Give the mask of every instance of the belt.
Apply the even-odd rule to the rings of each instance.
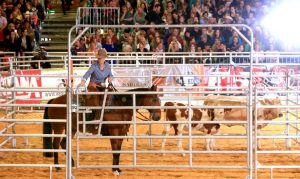
[[[91,86],[96,88],[97,87],[106,87],[106,85],[103,81],[103,83],[99,82],[100,83],[94,82],[89,82],[89,85],[87,86]]]

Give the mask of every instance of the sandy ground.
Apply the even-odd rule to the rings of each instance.
[[[120,179],[162,179],[175,178],[198,179],[245,178],[247,175],[247,170],[243,169],[196,169],[178,168],[174,169],[161,167],[148,169],[140,168],[122,168],[123,173]],[[247,166],[247,158],[246,154],[241,154],[234,153],[230,154],[192,154],[193,165],[198,166]],[[189,154],[184,157],[179,154],[167,154],[163,156],[159,153],[154,154],[137,154],[136,159],[138,165],[189,165]],[[47,164],[52,164],[53,158],[44,158],[40,152],[0,152],[0,164],[6,163]],[[50,172],[49,168],[37,167],[34,168],[30,167],[11,167],[0,167],[0,178],[49,178]],[[263,165],[300,165],[300,154],[265,154],[258,156],[259,162]],[[73,173],[76,178],[116,178],[109,168],[97,169],[73,168]],[[111,165],[112,159],[111,154],[80,154],[80,165]],[[246,139],[216,139],[217,151],[238,150],[246,150]],[[103,150],[110,151],[110,145],[108,139],[80,139],[80,150]],[[39,137],[17,137],[17,149],[42,149],[42,139]],[[300,169],[273,169],[273,178],[292,178],[290,179],[300,178]],[[285,141],[281,139],[269,139],[260,141],[264,150],[285,150]],[[152,148],[148,147],[148,139],[137,139],[137,150],[150,151],[159,151],[161,147],[161,139],[153,139],[152,144]],[[18,134],[41,134],[42,126],[38,124],[32,125],[17,124],[16,130]],[[230,128],[222,125],[221,130],[222,134],[241,134],[245,133],[244,128],[236,126]],[[263,134],[281,134],[284,126],[268,125],[264,130]],[[193,139],[192,147],[194,151],[205,151],[204,144],[204,139]],[[134,156],[132,154],[121,154],[121,165],[132,165]],[[18,114],[15,118],[42,118],[42,113],[28,113],[26,114]],[[177,151],[176,139],[167,139],[166,150]],[[258,178],[270,178],[270,169],[258,169]],[[53,179],[65,178],[65,170],[57,172],[54,168],[52,175]],[[123,150],[132,150],[133,139],[123,141]],[[137,134],[144,135],[147,131],[149,127],[141,125],[137,127]],[[152,125],[153,134],[160,134],[162,131],[162,125]],[[77,162],[76,153],[76,142],[73,140],[73,157]],[[292,142],[292,150],[300,150],[300,146]],[[188,139],[183,140],[184,149],[188,150]],[[63,153],[60,153],[60,163],[64,164],[65,158]],[[11,141],[3,147],[4,148],[11,148]],[[0,123],[1,130],[6,123]],[[195,131],[194,135],[202,135]],[[4,137],[0,137],[1,141]],[[131,126],[131,133],[133,131]]]

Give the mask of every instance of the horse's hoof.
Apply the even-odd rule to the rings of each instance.
[[[62,170],[62,168],[60,167],[56,167],[56,172],[58,172]]]
[[[122,172],[117,170],[116,170],[113,172],[114,176],[121,176]]]

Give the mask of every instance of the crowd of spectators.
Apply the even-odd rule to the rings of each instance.
[[[45,13],[44,6],[37,0],[28,1],[22,0],[1,0],[0,9],[0,49],[3,51],[14,52],[18,55],[22,55],[26,52],[31,52],[39,45],[40,41],[40,26],[41,22],[45,19]]]
[[[72,48],[72,54],[75,55],[79,52],[96,52],[99,48],[103,47],[109,52],[200,52],[224,52],[228,51],[241,52],[248,52],[250,49],[249,45],[242,39],[240,35],[230,28],[197,27],[189,28],[155,28],[155,24],[246,24],[252,28],[254,32],[254,51],[285,51],[284,47],[280,46],[268,32],[262,28],[259,22],[268,12],[269,9],[277,0],[136,0],[82,0],[82,6],[87,7],[120,7],[119,23],[129,25],[138,25],[149,24],[153,27],[146,29],[144,28],[96,29],[91,32],[85,33]],[[45,19],[45,13],[44,6],[37,0],[28,1],[24,0],[2,0],[0,8],[0,48],[6,51],[16,52],[18,54],[28,51],[32,51],[40,43],[40,23]],[[96,11],[82,13],[82,18],[91,19],[89,23],[94,24],[99,21],[96,18],[104,17]],[[246,28],[238,27],[242,34],[249,38],[249,32]],[[115,18],[118,16],[112,15],[110,18]]]
[[[95,52],[98,48],[103,47],[109,52],[224,52],[228,51],[235,52],[246,52],[250,51],[249,45],[243,40],[239,34],[230,28],[195,27],[191,28],[155,28],[155,24],[246,24],[252,28],[254,32],[254,37],[255,51],[285,51],[284,47],[280,46],[268,32],[262,28],[259,22],[268,12],[268,9],[274,5],[275,0],[140,0],[136,1],[130,0],[93,0],[92,7],[120,7],[120,24],[132,25],[149,24],[153,27],[148,29],[141,28],[105,29],[96,29],[93,34],[89,32],[76,43],[72,50],[74,55],[79,51],[84,51]],[[241,33],[249,39],[249,31],[243,27],[238,27]],[[94,19],[88,16],[103,17],[102,15],[95,16],[95,13],[86,13],[81,18]]]

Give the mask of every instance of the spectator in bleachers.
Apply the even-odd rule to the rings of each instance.
[[[93,35],[88,31],[87,31],[84,36],[86,43],[87,48],[91,47],[90,46],[90,44],[93,40]]]
[[[222,43],[220,39],[218,38],[216,38],[214,43],[212,47],[212,51],[215,52],[225,52],[226,50],[226,45]]]
[[[243,44],[239,43],[239,41],[238,36],[234,36],[232,41],[230,44],[229,42],[228,49],[226,50],[230,51],[234,51],[234,52],[238,51],[238,50],[240,46],[241,45]]]
[[[72,48],[71,49],[71,54],[73,55],[77,55],[79,51],[80,52],[85,52],[86,51],[81,45],[80,40],[77,40],[74,44]],[[75,60],[74,63],[80,63],[78,61],[76,62]]]
[[[196,15],[197,14],[193,11],[191,11],[190,14],[190,16],[187,20],[187,24],[194,24],[195,20],[194,22]]]
[[[128,28],[124,29],[121,29],[117,35],[119,43],[121,46],[125,43],[123,42],[126,42],[128,37],[132,35],[131,32],[132,31]],[[124,47],[120,48],[120,49],[124,49],[122,48]]]
[[[191,42],[190,44],[189,42],[189,46],[187,50],[188,52],[192,52],[188,54],[191,56],[195,56],[197,54],[195,53],[197,50],[197,44],[195,42]],[[199,63],[199,59],[195,57],[189,57],[188,59],[187,57],[186,63],[192,64],[195,63]]]
[[[135,40],[134,40],[132,35],[130,35],[125,39],[127,40],[123,41],[122,45],[122,49],[126,48],[124,47],[126,46],[130,46],[132,51],[135,51],[136,49],[136,45]]]
[[[35,38],[36,45],[39,45],[40,41],[40,30],[39,25],[40,21],[37,14],[38,12],[37,10],[33,8],[32,14],[31,17],[31,22],[30,24],[33,30],[34,30]]]
[[[242,12],[241,11],[241,16],[245,19],[249,18],[250,14],[253,13],[254,15],[254,10],[253,12],[252,8],[250,4],[246,4],[245,6],[245,10],[244,8]]]
[[[145,32],[143,35],[143,33],[139,35],[137,41],[136,45],[137,43],[136,49],[139,49],[139,45],[142,44],[143,44],[144,48],[146,48],[148,52],[149,50],[150,52],[150,45],[145,36]]]
[[[108,35],[111,39],[113,44],[117,44],[118,43],[118,39],[116,34],[114,32],[112,28],[108,28],[107,31],[106,37],[103,39],[102,40],[103,43],[106,43],[106,38]]]
[[[137,8],[137,10],[134,15],[133,23],[136,24],[136,23],[141,24],[146,24],[146,18],[145,20],[146,14],[144,11],[143,6],[142,8],[141,6]]]
[[[5,41],[5,47],[4,45],[5,51],[11,52],[15,52],[17,55],[18,51],[16,47],[18,46],[17,38],[18,40],[18,34],[13,30],[11,31],[10,32],[10,33],[8,37]]]
[[[148,37],[148,40],[150,43],[154,41],[156,36],[158,36],[156,35],[160,36],[159,31],[155,28],[155,24],[152,22],[151,21],[150,25],[154,25],[150,28],[148,28],[146,33],[145,37]]]
[[[180,43],[175,39],[169,44],[168,51],[169,52],[182,52],[182,50],[179,46]],[[167,63],[176,63],[174,64],[182,63],[181,58],[174,57],[172,58],[168,58]],[[176,54],[172,54],[170,55],[174,55]]]
[[[88,3],[87,1],[83,1],[82,3],[82,7],[83,7],[80,12],[80,16],[81,20],[80,23],[85,24],[94,24],[92,23],[98,24],[97,17],[98,15],[99,17],[98,10],[93,10],[90,15],[90,9],[86,9],[88,8]],[[65,12],[64,13],[65,15]]]
[[[15,25],[15,29],[16,29],[19,36],[20,36],[22,27],[22,22],[20,20],[16,20],[14,23]]]
[[[178,11],[177,10],[173,10],[172,15],[172,20],[173,24],[179,24],[179,18]]]
[[[176,0],[176,1],[175,5],[176,4],[178,8],[177,7],[178,13],[178,15],[181,16],[181,15],[187,18],[187,16],[190,11],[188,3],[188,0]]]
[[[153,40],[150,44],[152,51],[157,52],[159,52],[164,51],[163,44],[163,42],[161,38],[159,37],[161,36],[155,36],[154,42]]]
[[[4,38],[6,39],[10,36],[10,32],[13,31],[17,30],[16,29],[15,24],[11,22],[12,23],[9,23],[5,29],[3,31]]]
[[[171,42],[171,41],[175,41],[179,43],[178,45],[181,50],[183,47],[184,42],[181,36],[180,37],[179,29],[177,28],[173,28],[171,31],[171,33],[167,41],[169,46]]]
[[[32,12],[32,5],[31,1],[27,1],[29,2],[26,2],[26,10],[24,14],[23,12],[23,16],[25,16],[25,14],[28,10],[28,12]]]
[[[35,35],[34,31],[30,25],[28,21],[24,21],[23,26],[22,28],[26,30],[27,30],[27,34],[30,38],[31,44],[32,42],[32,47],[34,48]]]
[[[18,53],[22,56],[24,56],[24,52],[32,52],[33,50],[32,42],[30,36],[28,34],[27,30],[22,28],[21,32],[21,36],[18,38],[17,42],[18,46],[17,44],[17,49]]]
[[[107,20],[107,24],[115,24],[115,22],[117,22],[118,15],[116,10],[112,9],[109,9],[105,11],[102,17]],[[123,7],[119,5],[119,1],[115,0],[107,0],[106,7],[112,8],[119,7]],[[101,7],[99,3],[98,2],[98,6]]]
[[[117,43],[113,43],[112,39],[110,35],[107,35],[106,38],[105,43],[102,44],[102,47],[106,49],[107,52],[118,52],[118,48]]]
[[[131,56],[133,51],[132,46],[128,44],[125,44],[123,47],[122,51],[124,56]],[[122,61],[120,61],[120,63],[127,64],[132,64],[135,62],[129,59],[125,59]]]
[[[208,47],[211,47],[211,43],[208,41],[208,37],[205,33],[204,35],[201,35],[201,40],[199,44],[198,45],[201,49],[203,52],[206,48],[207,51]]]
[[[41,4],[39,0],[32,0],[32,6],[37,10],[37,14],[39,21],[44,21],[45,17],[45,10],[43,6]]]
[[[21,21],[22,23],[23,19],[23,14],[20,10],[20,5],[19,3],[16,7],[15,5],[13,12],[12,11],[11,15],[9,19],[9,22],[15,22],[17,20]]]
[[[146,44],[145,41],[140,41],[137,45],[137,47],[136,52],[140,53],[138,55],[144,56],[147,55],[143,53],[145,52],[149,52],[150,51],[146,48]],[[140,60],[139,59],[140,63],[146,64],[144,63],[149,63],[149,61],[144,60]]]
[[[101,40],[102,40],[101,30],[99,28],[97,29],[96,30],[94,34],[93,39],[95,41],[97,48],[100,48],[98,49],[102,48],[102,44]]]
[[[7,20],[4,13],[2,9],[0,9],[0,48],[3,48],[5,39],[5,35],[4,31],[7,25]]]
[[[87,50],[89,56],[91,52],[93,55],[97,55],[96,54],[99,49],[96,47],[96,43],[93,41],[91,41],[89,45],[89,48]]]
[[[228,42],[228,46],[232,45],[235,37],[236,37],[238,41],[238,45],[242,44],[242,39],[241,39],[236,31],[232,31],[232,34],[229,38]]]
[[[141,0],[137,2],[141,4],[136,5],[139,7],[141,7],[146,14],[148,13],[148,4],[144,1],[146,0]]]
[[[122,24],[123,23],[127,25],[133,25],[134,23],[134,9],[132,7],[130,2],[128,1],[126,1],[126,4],[122,6],[122,11],[120,20]]]
[[[256,41],[254,42],[254,46],[253,50],[254,52],[258,52],[259,53],[254,53],[253,58],[253,62],[255,63],[259,63],[263,62],[264,59],[258,55],[262,53],[260,52],[264,52],[263,51],[261,48],[260,42]]]
[[[12,12],[13,11],[12,6],[7,6],[7,4],[5,0],[4,0],[1,5],[2,10],[5,14],[5,17],[10,17],[10,15]]]
[[[236,13],[243,15],[243,14],[245,11],[245,5],[244,0],[240,0],[238,4],[237,2],[236,11]]]
[[[150,22],[154,22],[156,24],[162,24],[163,22],[162,18],[163,14],[163,11],[160,3],[155,3],[153,7],[152,6],[152,10],[150,7],[150,11],[147,14],[145,18],[146,18],[148,25]]]
[[[166,3],[164,7],[165,7],[165,12],[163,13],[167,14],[171,14],[170,15],[172,14],[174,10],[176,10],[175,4],[174,4],[172,0],[169,0],[165,1]]]
[[[80,40],[80,45],[82,48],[84,53],[85,52],[87,51],[87,47],[86,42],[84,37],[81,37]]]
[[[196,0],[195,4],[192,6],[192,11],[194,11],[197,15],[198,16],[200,17],[202,13],[201,12],[201,4],[200,0]]]
[[[14,4],[15,5],[13,6],[18,8],[21,13],[22,14],[26,12],[26,1],[24,0],[16,0],[18,1]],[[15,11],[15,8],[14,9],[13,11]]]
[[[105,7],[104,2],[100,1],[102,2],[93,1],[92,7],[96,9],[92,9],[88,10],[90,11],[89,17],[88,15],[88,19],[87,20],[85,16],[85,20],[86,19],[88,23],[95,24],[100,24],[100,20],[101,20],[100,18],[102,14],[100,14],[100,10],[96,7]],[[86,14],[85,12],[84,14]]]

